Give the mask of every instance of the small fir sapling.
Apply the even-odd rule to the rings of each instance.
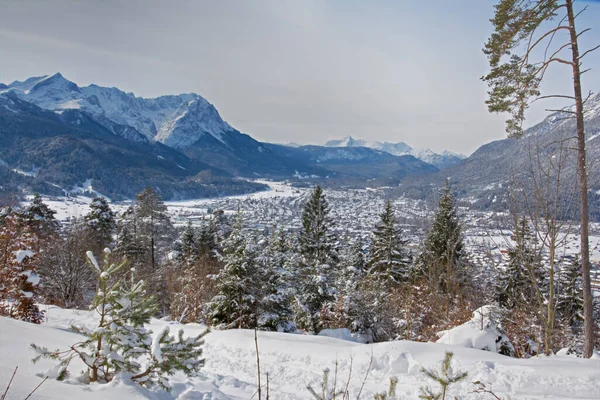
[[[73,326],[72,329],[83,336],[83,340],[72,345],[66,350],[51,351],[35,344],[31,345],[38,355],[32,360],[36,363],[41,357],[57,361],[53,374],[59,381],[67,378],[70,361],[77,358],[81,360],[87,368],[84,379],[89,382],[109,382],[118,374],[124,374],[136,383],[147,386],[158,385],[168,391],[167,377],[180,370],[189,376],[194,375],[204,364],[202,353],[203,338],[208,331],[194,337],[184,338],[182,329],[176,338],[170,335],[167,327],[153,339],[152,332],[144,327],[158,308],[156,299],[146,293],[144,281],[132,282],[128,285],[120,276],[127,265],[126,260],[114,265],[109,262],[110,251],[106,248],[104,262],[101,267],[91,252],[87,253],[90,266],[98,275],[98,290],[89,308],[99,315],[99,322],[95,329]]]
[[[446,352],[444,360],[442,362],[440,372],[424,368],[420,369],[425,375],[436,382],[440,385],[440,392],[435,392],[429,387],[420,387],[421,392],[420,399],[429,400],[446,400],[446,395],[450,386],[455,383],[462,381],[467,377],[468,373],[461,371],[454,373],[451,364],[453,353],[451,352]]]

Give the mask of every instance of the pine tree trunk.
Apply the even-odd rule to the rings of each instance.
[[[589,213],[586,157],[584,123],[582,91],[581,86],[581,78],[578,42],[578,36],[575,27],[575,17],[573,7],[573,0],[566,0],[566,5],[570,29],[574,91],[576,109],[578,162],[578,167],[580,194],[580,238],[581,266],[583,282],[584,316],[584,357],[589,358],[592,356],[594,348],[594,333],[593,310],[590,272],[589,249]]]

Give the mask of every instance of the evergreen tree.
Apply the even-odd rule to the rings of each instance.
[[[462,229],[458,215],[454,197],[451,192],[448,181],[445,189],[439,200],[437,209],[434,216],[432,225],[426,237],[423,250],[418,259],[418,264],[420,271],[429,281],[430,289],[448,293],[456,290],[464,282],[463,257],[464,259]]]
[[[541,271],[541,261],[539,256],[535,250],[535,237],[533,236],[527,219],[523,217],[519,221],[511,238],[515,244],[508,252],[508,262],[505,269],[500,271],[496,279],[496,298],[500,306],[511,309],[523,304],[531,304],[537,302],[537,290],[533,287],[536,285],[543,285],[543,271]]]
[[[248,245],[247,241],[242,232],[242,225],[241,214],[238,212],[234,229],[229,238],[224,243],[223,253],[220,257],[224,264],[222,270],[214,277],[218,293],[209,303],[208,317],[211,323],[228,327],[247,328],[252,328],[256,327],[258,316],[259,287],[263,283],[259,281],[257,255],[255,249]]]
[[[495,7],[494,16],[491,20],[494,30],[486,44],[484,50],[490,64],[490,72],[482,78],[490,87],[489,98],[486,102],[490,112],[509,113],[512,117],[506,122],[508,135],[519,138],[523,135],[522,125],[525,119],[525,112],[533,101],[546,97],[568,98],[575,103],[573,109],[563,112],[562,118],[573,118],[576,124],[577,152],[577,170],[579,185],[579,199],[580,257],[584,298],[584,355],[587,359],[593,355],[594,349],[595,333],[593,311],[593,299],[590,274],[589,245],[589,199],[586,145],[586,135],[584,113],[584,99],[581,79],[583,72],[582,59],[599,47],[593,47],[587,50],[580,50],[580,36],[589,29],[577,29],[575,23],[579,16],[585,9],[578,11],[575,0],[500,0]],[[562,95],[540,96],[541,85],[549,66],[562,65],[569,69],[572,80],[572,96]],[[562,39],[558,32],[566,33]]]
[[[182,330],[176,339],[170,335],[168,327],[152,339],[152,332],[144,327],[159,308],[155,298],[146,294],[144,281],[135,282],[132,276],[130,284],[119,278],[120,273],[127,265],[126,261],[115,264],[109,263],[109,252],[105,253],[104,265],[99,264],[92,253],[88,251],[89,265],[96,272],[98,279],[98,291],[92,301],[91,308],[98,314],[99,320],[97,328],[92,330],[85,328],[72,327],[76,332],[87,338],[75,344],[65,351],[53,351],[31,344],[38,354],[34,362],[41,358],[47,358],[59,361],[59,379],[67,378],[69,363],[76,358],[80,359],[87,368],[87,378],[89,382],[110,382],[118,372],[128,372],[132,380],[142,385],[158,385],[168,390],[167,377],[179,370],[190,376],[194,375],[205,362],[201,358],[204,333],[198,336],[184,339]],[[145,359],[145,366],[140,362]]]
[[[110,246],[113,241],[113,236],[116,226],[115,215],[105,198],[97,197],[92,200],[89,213],[85,216],[84,220],[86,224],[87,235],[90,242],[90,249],[97,254],[101,253],[106,248]]]
[[[365,252],[365,245],[363,240],[359,237],[352,242],[342,253],[340,259],[340,271],[337,286],[337,298],[333,312],[333,320],[337,322],[337,327],[347,327],[353,331],[362,333],[366,332],[368,324],[367,321],[372,319],[368,315],[369,311],[365,301],[363,282],[366,277],[367,266]]]
[[[402,234],[402,230],[398,226],[395,216],[394,209],[390,201],[388,200],[383,211],[380,215],[380,220],[372,234],[370,251],[369,270],[369,279],[385,282],[385,286],[408,281],[410,277],[411,254],[406,249],[407,240],[403,239]]]
[[[148,243],[148,247],[150,252],[150,263],[152,272],[156,272],[158,264],[157,248],[166,248],[172,231],[172,226],[170,218],[167,212],[167,208],[159,194],[151,187],[148,187],[136,196],[136,201],[134,210],[137,224],[138,224],[138,235],[143,236]]]
[[[259,307],[257,324],[259,329],[274,330],[292,330],[293,327],[288,324],[292,320],[291,297],[291,293],[290,286],[292,283],[291,265],[290,261],[291,255],[288,239],[284,231],[280,230],[279,232],[274,231],[267,244],[259,261],[259,279],[262,284],[260,288],[258,306]]]
[[[199,253],[202,255],[206,255],[210,257],[215,257],[218,249],[219,243],[219,230],[220,216],[211,215],[208,221],[204,221],[202,225],[198,234],[198,242],[197,244]]]
[[[571,327],[575,326],[583,321],[583,295],[581,271],[581,266],[579,262],[579,258],[575,257],[572,261],[568,261],[564,263],[564,267],[562,271],[559,283],[559,294],[557,304],[557,313],[563,321]]]
[[[337,258],[335,251],[335,236],[330,232],[331,222],[329,215],[329,206],[321,187],[317,186],[313,191],[309,199],[304,206],[302,218],[302,228],[299,234],[298,239],[301,253],[307,264],[325,264],[334,263]]]
[[[36,247],[33,252],[39,252],[43,250],[53,242],[58,236],[60,224],[55,218],[54,216],[56,212],[48,207],[48,205],[44,203],[40,195],[36,193],[30,205],[21,212],[19,213],[22,224],[28,227],[29,232],[37,237]]]
[[[115,252],[118,258],[125,258],[129,260],[131,267],[141,271],[146,262],[146,252],[143,244],[141,240],[136,237],[136,224],[130,224],[126,221],[120,226],[115,248]]]
[[[176,246],[177,256],[176,255],[177,262],[180,267],[193,265],[196,261],[198,256],[198,246],[197,233],[190,220],[188,224],[176,242]]]
[[[305,204],[302,219],[303,225],[298,237],[301,258],[299,262],[297,275],[299,279],[300,287],[297,293],[297,322],[300,327],[317,333],[323,327],[323,317],[330,312],[331,307],[335,301],[337,291],[335,287],[337,275],[337,263],[338,259],[335,247],[335,237],[330,231],[331,221],[329,217],[329,207],[322,190],[318,185],[313,191],[309,199]]]

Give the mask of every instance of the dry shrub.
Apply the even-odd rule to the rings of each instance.
[[[471,319],[473,312],[477,307],[473,301],[463,296],[435,293],[422,284],[415,285],[401,285],[390,295],[385,314],[387,319],[392,319],[395,327],[396,338],[427,342],[439,339],[436,333],[462,324]]]
[[[502,321],[502,326],[507,336],[513,345],[515,352],[515,356],[519,358],[527,358],[542,353],[543,341],[543,333],[542,324],[538,319],[539,311],[537,307],[524,304],[506,312]]]
[[[219,262],[210,256],[202,256],[191,266],[183,268],[179,268],[172,266],[167,266],[167,291],[170,302],[170,315],[173,320],[187,323],[192,322],[197,323],[206,322],[204,316],[204,305],[208,303],[216,294],[215,282],[211,277],[219,272],[221,266]]]

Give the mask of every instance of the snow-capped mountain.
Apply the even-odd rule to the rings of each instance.
[[[325,143],[325,147],[365,147],[385,152],[397,156],[411,155],[420,160],[435,166],[440,169],[444,169],[456,164],[466,157],[462,155],[446,151],[440,154],[436,153],[429,149],[416,149],[403,142],[394,143],[374,141],[368,141],[360,139],[356,139],[351,136],[348,136],[340,140],[331,140]]]
[[[53,195],[62,195],[84,187],[93,187],[95,191],[114,199],[134,198],[137,193],[148,186],[154,186],[166,199],[215,196],[225,194],[246,193],[264,187],[238,179],[197,159],[193,159],[159,142],[149,141],[132,128],[111,122],[113,130],[109,130],[90,115],[78,109],[67,109],[56,112],[45,110],[20,98],[13,92],[0,93],[0,180],[0,193],[19,193],[23,190]],[[135,132],[143,140],[129,140],[126,135],[117,135],[114,131]]]
[[[9,148],[0,149],[0,158],[15,168],[27,171],[40,166],[59,166],[43,181],[53,183],[60,177],[63,186],[99,174],[86,166],[85,158],[102,157],[102,146],[110,150],[110,162],[102,165],[102,178],[113,193],[128,196],[142,180],[116,187],[107,182],[114,177],[119,164],[126,165],[131,176],[137,161],[144,160],[144,172],[155,163],[165,163],[166,153],[172,162],[160,172],[162,183],[196,179],[199,171],[209,171],[210,176],[243,177],[289,178],[295,176],[327,177],[362,180],[382,177],[397,180],[407,176],[434,173],[437,169],[407,154],[411,147],[401,143],[370,143],[361,147],[350,138],[337,149],[322,147],[312,149],[305,146],[294,152],[284,146],[276,147],[258,141],[238,131],[223,120],[214,106],[198,94],[190,93],[149,98],[138,97],[114,87],[104,87],[93,84],[80,86],[58,73],[48,76],[34,77],[0,86],[0,98],[5,100],[4,109],[0,116],[6,119],[4,127],[0,120],[0,137],[5,134]],[[35,146],[54,146],[54,154],[60,154],[60,164],[53,160],[51,151],[20,155],[16,150],[30,149],[31,141],[26,138],[37,131],[45,134]],[[78,153],[72,156],[79,168],[76,174],[71,174],[73,161],[68,161],[73,148],[73,143],[77,143]],[[119,158],[134,150],[136,154],[125,162]],[[224,192],[228,192],[232,184],[227,180]],[[89,143],[94,143],[94,151],[87,151]],[[153,181],[159,174],[151,174]]]
[[[393,155],[400,156],[409,154],[411,147],[405,143],[401,142],[397,143],[382,142],[376,141],[368,141],[360,139],[356,139],[351,136],[347,136],[340,140],[331,140],[325,143],[325,147],[366,147],[377,150],[384,151]]]
[[[7,85],[6,91],[12,91],[22,99],[37,105],[41,108],[60,112],[61,110],[78,109],[95,117],[99,122],[107,124],[110,122],[134,128],[149,140],[155,140],[177,149],[182,149],[192,144],[204,135],[210,135],[219,140],[224,132],[234,130],[231,126],[223,121],[215,107],[202,97],[194,93],[158,97],[151,99],[137,97],[132,93],[126,93],[116,88],[101,87],[94,84],[82,87],[64,78],[59,72],[51,76],[33,77],[21,82],[17,81]]]
[[[77,110],[90,116],[98,123],[114,134],[133,141],[160,142],[191,157],[238,176],[290,176],[297,171],[313,174],[313,170],[305,165],[292,164],[270,153],[267,147],[249,136],[239,132],[222,119],[215,107],[198,94],[192,93],[162,96],[155,98],[142,98],[115,88],[103,87],[93,84],[81,88],[58,73],[50,76],[35,77],[11,83],[0,89],[0,94],[12,93],[24,101],[59,114],[72,110]]]

